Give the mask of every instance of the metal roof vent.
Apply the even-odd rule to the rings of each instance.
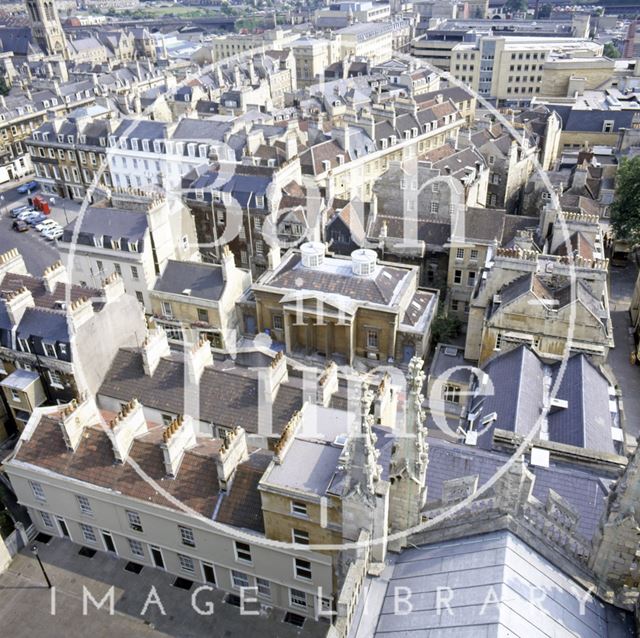
[[[306,242],[300,246],[300,250],[302,259],[303,266],[310,268],[315,268],[320,266],[324,263],[325,253],[325,244],[321,242]]]
[[[364,277],[372,275],[374,273],[377,261],[377,255],[373,250],[367,249],[358,249],[351,253],[352,265],[352,271],[354,275]]]

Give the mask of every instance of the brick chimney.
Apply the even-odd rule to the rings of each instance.
[[[8,293],[5,297],[5,304],[6,310],[12,325],[18,325],[27,308],[34,307],[35,305],[31,291],[24,286],[14,292]]]
[[[94,316],[94,312],[91,300],[88,297],[84,296],[70,303],[68,307],[68,311],[67,315],[70,321],[72,329],[74,333],[83,325]]]
[[[54,293],[58,283],[68,283],[68,279],[67,272],[61,261],[58,260],[44,270],[43,277],[43,282],[46,289],[50,294]]]
[[[80,403],[75,399],[62,408],[59,424],[67,449],[75,452],[82,437],[83,432],[86,426],[97,425],[100,421],[100,415],[96,404],[94,398],[82,400]]]
[[[114,455],[117,461],[123,464],[127,459],[133,442],[136,437],[148,431],[147,423],[144,414],[143,407],[135,397],[131,401],[124,405],[116,417],[110,421],[109,426],[108,434],[113,446]]]
[[[213,358],[211,350],[211,343],[203,336],[195,345],[185,350],[186,363],[188,368],[189,378],[192,383],[198,384],[206,367],[213,365]]]
[[[165,468],[167,475],[171,477],[176,477],[186,450],[196,445],[196,439],[193,421],[189,416],[179,416],[169,424],[163,433],[163,440],[161,444],[161,448],[163,452]]]
[[[14,248],[1,254],[0,255],[0,281],[5,273],[9,272],[19,274],[28,274],[24,260],[16,248]]]
[[[170,350],[167,338],[166,333],[161,327],[154,327],[149,329],[146,337],[142,345],[142,359],[144,372],[148,376],[152,376],[162,358],[169,356]]]
[[[245,430],[241,427],[237,427],[224,436],[223,443],[216,461],[219,486],[221,491],[226,491],[230,482],[234,475],[238,465],[246,460],[249,457]]]

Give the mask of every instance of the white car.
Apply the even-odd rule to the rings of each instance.
[[[42,235],[45,239],[52,240],[57,239],[63,235],[63,231],[62,227],[58,226],[56,227],[52,227],[43,231]]]
[[[27,221],[29,218],[39,214],[38,211],[36,211],[32,209],[21,212],[21,213],[18,214],[16,218],[22,221]]]
[[[48,219],[38,224],[37,224],[35,228],[40,232],[42,232],[50,228],[61,227],[58,223],[53,220],[49,219]]]

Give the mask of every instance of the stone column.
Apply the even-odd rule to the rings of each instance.
[[[286,312],[285,311],[283,320],[284,322],[284,330],[285,350],[288,354],[293,352],[293,344],[291,338],[292,317],[291,317],[290,313]]]

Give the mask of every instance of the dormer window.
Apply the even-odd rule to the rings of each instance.
[[[139,248],[138,240],[133,242],[129,241],[128,243],[128,247],[130,252],[138,252]]]
[[[19,349],[23,352],[30,352],[30,349],[28,339],[20,338],[18,338],[18,343]]]
[[[149,152],[149,142],[148,140],[144,140],[143,139],[142,144],[143,151],[148,152]]]
[[[397,142],[397,137],[394,135],[393,134],[390,138],[390,143],[392,146],[396,144]]]
[[[138,139],[135,139],[135,138],[131,140],[131,149],[137,151],[138,149]]]
[[[63,143],[64,141],[64,137],[63,135],[59,135],[58,134],[57,139],[59,143]]]
[[[103,246],[103,236],[94,236],[94,246],[102,248]]]
[[[70,136],[67,136],[67,140],[68,144],[73,144],[74,142],[74,137],[72,135],[68,135]]]
[[[265,201],[264,196],[260,195],[256,196],[256,206],[259,208],[264,208]]]
[[[388,145],[388,141],[386,138],[381,140],[382,150],[387,149]]]
[[[199,148],[199,156],[202,158],[206,158],[207,156],[207,146],[205,145],[200,145]]]
[[[56,350],[54,345],[52,344],[44,343],[43,341],[43,348],[46,356],[55,358],[57,355]]]
[[[99,145],[103,147],[107,146],[106,145],[106,138],[102,137],[100,137],[99,140]]]
[[[201,201],[205,200],[204,199],[204,193],[203,189],[199,188],[200,189],[196,189],[195,194],[196,200]]]
[[[188,156],[191,157],[195,157],[196,151],[196,144],[194,143],[189,143],[188,146]]]
[[[111,246],[112,250],[120,250],[121,248],[121,243],[120,239],[112,239],[111,242]]]

